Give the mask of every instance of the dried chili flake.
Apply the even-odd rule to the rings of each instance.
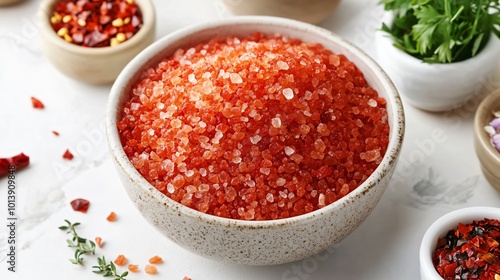
[[[16,171],[17,170],[18,170],[25,167],[29,165],[30,160],[28,156],[27,156],[23,153],[22,153],[15,156],[8,158],[0,158],[0,176],[8,174],[11,172],[12,168],[8,168],[14,166]]]
[[[500,280],[500,250],[499,246],[500,238],[500,221],[493,219],[489,219],[485,218],[484,220],[476,221],[466,225],[459,223],[456,228],[449,231],[444,238],[438,238],[437,247],[432,257],[434,265],[437,271],[445,280],[464,279]]]
[[[119,266],[122,266],[126,264],[128,260],[127,259],[124,255],[120,254],[115,260],[114,263]]]
[[[107,219],[108,221],[113,222],[117,220],[117,216],[115,212],[111,212],[108,216]]]
[[[72,160],[74,157],[74,156],[69,150],[68,148],[63,155],[63,158],[68,160]]]
[[[57,35],[68,42],[81,46],[88,47],[105,47],[118,45],[129,39],[136,34],[143,24],[141,11],[137,4],[132,0],[116,0],[112,1],[102,0],[61,0],[55,6],[50,19],[53,29]]]
[[[43,109],[45,107],[43,103],[38,99],[34,97],[31,97],[32,104],[33,108],[39,109]]]
[[[90,203],[89,201],[85,199],[79,198],[80,199],[75,199],[72,201],[70,203],[74,211],[80,211],[78,212],[86,213],[87,212],[90,205]]]

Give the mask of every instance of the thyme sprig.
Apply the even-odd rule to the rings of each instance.
[[[127,275],[128,275],[128,271],[126,271],[121,274],[117,273],[115,264],[111,261],[108,264],[107,262],[104,256],[102,258],[98,258],[98,265],[96,266],[91,267],[97,270],[93,271],[94,273],[98,274],[102,274],[103,277],[114,277],[114,280],[125,280]]]
[[[428,63],[448,63],[461,61],[473,57],[478,54],[488,41],[492,33],[500,38],[500,0],[462,0],[458,1],[452,0],[380,0],[386,10],[394,13],[395,18],[391,26],[383,24],[382,29],[391,35],[395,42],[394,46]]]
[[[87,255],[91,254],[95,255],[95,249],[96,247],[94,242],[78,235],[75,228],[81,224],[77,222],[74,224],[67,220],[65,220],[67,225],[60,226],[59,229],[62,230],[67,231],[67,233],[72,235],[72,239],[67,239],[68,247],[76,248],[74,255],[74,259],[69,259],[70,263],[76,264],[83,265],[83,255]]]

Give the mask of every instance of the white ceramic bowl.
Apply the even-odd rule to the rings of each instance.
[[[340,241],[360,225],[377,204],[388,184],[394,170],[403,140],[404,128],[404,112],[397,92],[391,82],[377,64],[364,53],[349,43],[328,31],[315,26],[287,19],[267,17],[236,17],[228,20],[190,27],[173,33],[159,40],[141,53],[124,69],[112,87],[108,106],[106,123],[109,145],[114,158],[119,175],[129,196],[146,219],[161,232],[184,248],[206,257],[220,261],[254,265],[264,265],[286,263],[313,255]],[[116,124],[124,103],[129,99],[130,89],[144,70],[155,65],[162,59],[172,55],[175,50],[206,41],[216,36],[246,35],[256,32],[285,34],[306,41],[321,43],[325,47],[335,52],[344,54],[358,66],[371,86],[377,90],[379,94],[387,99],[388,120],[391,130],[387,151],[381,163],[375,171],[362,185],[334,203],[314,212],[290,218],[271,221],[246,221],[221,218],[196,211],[172,200],[160,192],[145,180],[133,166],[125,154],[121,144]]]
[[[425,63],[393,46],[394,42],[388,33],[378,30],[376,34],[376,44],[378,61],[382,67],[393,81],[402,96],[404,101],[418,108],[429,111],[447,111],[461,106],[470,98],[479,93],[485,83],[493,73],[500,57],[500,40],[492,34],[489,41],[485,47],[476,57],[459,62],[448,64],[433,64]],[[383,18],[383,22],[390,25],[393,17],[391,13],[386,13]]]
[[[40,29],[43,49],[46,56],[53,65],[62,73],[74,79],[89,83],[98,84],[109,83],[113,82],[127,63],[146,47],[154,41],[156,22],[154,8],[150,0],[135,0],[141,10],[143,18],[143,25],[135,35],[128,40],[116,46],[97,48],[84,47],[69,43],[59,37],[53,29],[50,22],[50,17],[52,13],[54,5],[57,1],[53,0],[43,0],[40,5],[38,15],[40,22]]]
[[[438,239],[440,237],[444,237],[448,231],[457,227],[459,222],[463,224],[468,224],[475,220],[481,220],[485,218],[500,220],[500,208],[488,207],[471,207],[453,211],[441,217],[433,223],[425,233],[421,243],[419,255],[421,280],[441,280],[443,279],[437,272],[432,263],[432,255],[436,248]]]
[[[491,145],[489,136],[484,129],[484,126],[488,124],[493,118],[493,112],[500,111],[500,88],[485,98],[480,104],[475,114],[474,127],[474,145],[476,153],[481,165],[482,172],[490,184],[498,190],[500,191],[500,153]]]

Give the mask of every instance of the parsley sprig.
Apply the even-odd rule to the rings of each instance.
[[[428,63],[449,63],[461,61],[475,56],[486,45],[492,33],[500,38],[500,0],[380,0],[386,10],[394,12],[395,18],[391,26],[383,24],[382,29],[390,34],[395,42],[394,46]]]
[[[104,256],[102,258],[98,258],[98,266],[91,267],[97,270],[93,271],[94,273],[98,274],[102,274],[103,277],[114,277],[114,280],[125,280],[125,278],[128,274],[128,271],[126,271],[121,274],[117,273],[115,264],[111,261],[108,264],[107,262]]]
[[[76,264],[83,265],[83,255],[95,254],[95,247],[96,247],[94,242],[85,238],[79,236],[76,231],[76,227],[80,225],[78,222],[74,224],[67,220],[65,220],[67,225],[60,226],[59,229],[62,230],[67,231],[67,233],[72,235],[72,239],[67,239],[68,247],[76,248],[74,255],[74,259],[69,259],[70,263]]]

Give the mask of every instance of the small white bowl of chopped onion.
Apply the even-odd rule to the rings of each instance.
[[[492,186],[499,190],[500,190],[500,88],[485,98],[480,104],[475,114],[474,129],[474,143],[476,154],[481,164],[481,168],[485,177]]]

